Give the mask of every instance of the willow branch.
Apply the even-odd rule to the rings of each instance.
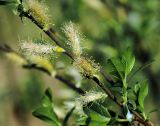
[[[59,40],[58,40],[54,30],[51,28],[47,29],[49,30],[45,30],[44,31],[43,26],[41,26],[29,12],[23,11],[21,13],[20,11],[20,16],[22,16],[23,18],[23,16],[28,18],[29,19],[34,23],[48,35],[57,45],[63,48],[64,48],[61,44]],[[121,107],[123,108],[123,107],[122,103],[118,102],[117,98],[116,98],[110,90],[111,89],[109,89],[106,87],[95,78],[89,78],[92,79],[95,83],[96,81],[96,83],[107,95]],[[139,117],[142,117],[142,116],[138,114],[133,114],[138,118],[139,118],[139,120],[143,121],[146,126],[152,126],[148,124],[151,124],[147,122],[143,120],[144,119]],[[74,60],[73,55],[66,51],[65,54],[73,60]],[[106,80],[107,80],[112,83],[115,82],[110,78],[105,76]],[[101,71],[101,74],[104,76],[105,75],[103,71]]]

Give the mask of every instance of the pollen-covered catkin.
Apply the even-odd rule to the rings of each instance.
[[[20,47],[21,51],[23,51],[23,53],[30,55],[40,55],[42,56],[46,54],[53,54],[53,52],[56,52],[61,53],[66,51],[62,48],[58,46],[53,46],[49,44],[47,44],[35,43],[31,40],[27,41],[23,41],[21,42]]]
[[[94,62],[94,61],[89,58],[87,58],[83,56],[82,55],[82,47],[81,43],[83,39],[81,35],[75,25],[71,22],[65,24],[63,30],[69,41],[68,44],[71,46],[73,55],[74,57],[74,61],[73,63],[76,68],[80,71],[80,73],[89,78],[93,78],[93,77],[97,76],[100,69],[99,65]]]
[[[92,60],[81,56],[81,57],[75,59],[74,63],[74,67],[75,65],[77,69],[78,67],[78,69],[83,75],[88,77],[91,78],[92,78],[97,75],[100,70],[100,66],[95,63],[94,64],[94,60],[93,62]]]
[[[82,38],[76,26],[71,22],[67,23],[64,25],[64,26],[63,30],[69,41],[68,43],[72,48],[73,53],[75,57],[80,57],[82,53],[82,49],[81,44]]]
[[[29,0],[27,1],[28,9],[30,13],[35,19],[39,24],[39,25],[43,27],[44,30],[47,30],[48,29],[50,24],[51,24],[50,21],[50,15],[48,13],[48,8],[46,7],[44,2],[40,2],[37,0]]]
[[[86,92],[85,95],[81,96],[80,97],[76,99],[77,104],[81,104],[79,105],[84,106],[91,102],[93,102],[99,100],[104,100],[107,96],[107,95],[101,92],[100,92],[88,91],[90,92]]]

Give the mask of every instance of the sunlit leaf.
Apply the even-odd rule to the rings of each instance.
[[[117,57],[109,59],[108,62],[108,72],[116,77],[117,77],[122,80],[127,77],[127,76],[131,71],[133,68],[135,62],[135,58],[132,53],[128,48],[122,55],[121,57]]]
[[[138,82],[134,87],[134,93],[137,94],[140,89],[140,84]]]
[[[112,58],[108,60],[108,72],[113,75],[118,77],[119,79],[123,79],[124,77],[124,66],[121,61],[120,58]]]
[[[143,112],[144,106],[144,101],[148,93],[148,83],[145,82],[145,83],[141,85],[138,97],[138,101],[140,106],[140,108]]]
[[[54,126],[60,126],[60,123],[53,109],[54,109],[53,106],[52,97],[51,90],[48,88],[45,92],[44,97],[43,95],[41,103],[40,105],[33,113],[34,116],[40,119],[53,125]]]
[[[130,49],[127,49],[122,55],[122,63],[126,64],[125,65],[125,74],[128,75],[131,71],[132,70],[135,63],[135,58],[132,53]]]
[[[133,77],[133,76],[137,74],[139,72],[153,64],[154,60],[150,60],[152,61],[147,62],[141,66],[136,70],[129,76],[129,82]]]
[[[88,121],[86,122],[90,125],[88,126],[98,126],[96,125],[106,126],[109,122],[111,118],[111,117],[107,109],[108,108],[106,108],[101,105],[97,103],[92,103],[91,107],[87,108],[89,107],[85,107],[84,109],[84,113],[85,112],[89,119],[89,123]]]
[[[82,116],[78,118],[76,122],[77,122],[78,125],[86,125],[88,117],[86,116]]]

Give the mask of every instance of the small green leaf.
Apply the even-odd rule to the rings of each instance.
[[[137,95],[135,94],[133,89],[129,89],[131,90],[127,90],[128,94],[128,99],[136,101],[135,100],[137,99]]]
[[[119,78],[118,79],[122,80],[126,79],[126,78],[129,74],[133,68],[133,67],[135,63],[135,58],[129,48],[128,50],[127,50],[123,53],[121,57],[113,58],[109,59],[108,62],[108,72],[114,76]]]
[[[108,60],[108,72],[116,77],[116,75],[119,79],[123,80],[124,76],[124,65],[122,63],[120,58],[112,58]]]
[[[154,60],[152,60],[147,62],[141,66],[130,75],[128,80],[130,81],[137,73],[148,67],[153,64]]]
[[[129,108],[133,109],[131,110],[136,110],[136,108],[137,106],[135,101],[133,100],[128,100],[128,104]]]
[[[54,126],[60,126],[59,120],[58,119],[53,109],[52,96],[51,90],[49,87],[45,92],[44,97],[43,95],[41,103],[40,105],[32,114],[36,117],[40,119],[53,125]]]
[[[148,85],[145,81],[145,83],[141,85],[138,97],[139,107],[140,105],[140,110],[143,111],[144,109],[144,101],[148,93]]]
[[[132,53],[130,49],[127,49],[122,55],[122,63],[126,64],[125,65],[125,74],[128,75],[131,71],[132,70],[135,63],[135,58]]]
[[[82,116],[78,118],[76,122],[77,122],[78,125],[83,125],[83,126],[88,124],[86,124],[88,117],[86,116]]]
[[[140,84],[138,82],[134,87],[134,93],[137,94],[139,92],[140,88]]]
[[[87,114],[91,119],[89,125],[90,126],[97,126],[98,124],[102,126],[106,126],[106,125],[110,120],[110,118],[107,118],[92,110],[88,109],[89,110],[85,110]]]
[[[45,96],[47,96],[47,98],[50,98],[48,99],[51,103],[52,101],[52,92],[50,88],[48,88],[45,92]]]
[[[109,115],[108,109],[101,105],[95,102],[91,104],[93,105],[89,108],[100,114],[103,116],[110,118],[110,113]]]
[[[102,126],[106,126],[109,122],[111,119],[111,117],[107,109],[101,105],[97,103],[94,102],[94,104],[93,102],[90,108],[86,107],[84,109],[85,114],[88,116],[89,120],[89,126],[95,126],[99,125]]]

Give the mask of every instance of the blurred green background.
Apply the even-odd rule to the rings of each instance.
[[[146,111],[160,107],[160,0],[45,0],[47,5],[49,8],[52,19],[51,19],[54,24],[54,28],[60,33],[62,33],[61,28],[64,23],[68,21],[71,21],[77,24],[85,39],[83,45],[87,54],[92,57],[107,71],[106,68],[107,59],[111,57],[115,56],[130,46],[136,57],[136,63],[135,70],[150,61],[155,60],[151,65],[141,71],[132,79],[132,83],[136,83],[138,81],[148,80],[150,85],[149,95],[146,101]],[[61,118],[63,118],[65,112],[64,101],[68,99],[72,100],[76,94],[58,81],[53,78],[48,77],[46,74],[33,70],[25,70],[8,60],[0,53],[0,112],[1,110],[0,119],[0,126],[32,126],[38,125],[43,126],[47,125],[34,117],[33,117],[31,113],[38,103],[45,88],[52,87],[55,105],[56,106],[60,106],[63,108],[56,107],[56,111]],[[23,23],[21,21],[19,17],[14,15],[14,14],[11,10],[13,6],[0,6],[0,43],[7,43],[17,51],[19,47],[19,41],[35,38],[40,38],[42,31],[37,28],[34,24],[26,19]],[[158,114],[154,114],[151,118],[158,126],[160,123]],[[68,66],[67,61],[63,60],[62,59],[61,63]],[[44,35],[44,38],[50,41],[48,37]],[[92,88],[91,86],[86,88]]]

